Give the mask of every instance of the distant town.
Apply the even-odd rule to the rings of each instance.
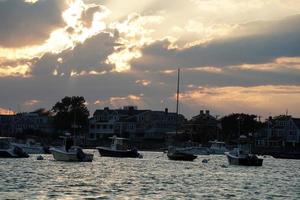
[[[236,145],[238,138],[242,135],[248,136],[252,144],[253,151],[259,154],[267,155],[271,155],[275,153],[294,152],[300,152],[300,118],[295,118],[289,115],[271,116],[262,122],[256,114],[236,113],[230,114],[218,119],[207,110],[199,110],[199,114],[189,119],[182,115],[173,112],[169,112],[168,108],[156,111],[148,109],[142,111],[137,107],[132,105],[117,109],[106,107],[96,110],[91,116],[85,104],[84,97],[75,96],[73,97],[66,97],[57,103],[50,109],[39,109],[31,112],[0,115],[0,135],[7,137],[14,137],[18,140],[24,140],[32,139],[44,145],[58,145],[60,141],[59,137],[68,132],[75,136],[77,144],[87,148],[91,148],[101,145],[109,145],[109,137],[114,135],[130,139],[134,145],[143,150],[163,150],[171,143],[175,143],[182,146],[193,144],[204,146],[209,146],[211,141],[224,141],[228,147]]]

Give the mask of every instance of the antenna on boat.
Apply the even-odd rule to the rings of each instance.
[[[177,88],[177,94],[176,109],[176,136],[178,132],[178,117],[179,103],[179,89],[180,75],[180,68],[178,68],[178,73]]]

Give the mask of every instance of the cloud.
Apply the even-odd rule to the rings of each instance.
[[[12,77],[19,77],[17,76],[24,77],[29,77],[31,72],[31,65],[30,63],[24,64],[18,64],[14,66],[8,65],[0,65],[0,78],[3,77],[11,76]]]
[[[147,86],[151,84],[151,81],[149,80],[136,80],[135,83],[136,83],[143,86]]]
[[[55,29],[55,30],[48,32],[49,36],[43,43],[39,44],[31,45],[28,43],[29,46],[19,47],[21,48],[0,47],[0,59],[7,61],[12,61],[38,59],[48,53],[57,54],[69,49],[73,49],[76,45],[84,43],[87,39],[92,37],[100,33],[105,29],[106,29],[106,25],[103,20],[109,14],[109,10],[103,7],[99,6],[91,11],[88,9],[96,7],[94,5],[86,4],[81,0],[74,0],[70,1],[66,1],[66,9],[56,15],[62,16],[64,26]],[[88,28],[85,21],[87,17],[83,13],[88,12],[90,13],[87,15],[92,15],[92,11],[94,11],[92,20],[91,24]],[[45,2],[43,1],[39,1],[33,4],[28,4],[29,6],[39,4],[39,2]],[[46,1],[49,2],[56,2],[54,1]],[[34,16],[38,19],[40,17]],[[13,0],[14,3],[17,0]],[[64,2],[63,0],[58,2]],[[39,15],[44,15],[40,13]],[[23,34],[25,32],[20,32]]]
[[[113,53],[107,57],[106,64],[114,64],[114,71],[118,72],[122,72],[127,71],[131,69],[130,62],[131,60],[136,59],[142,57],[141,51],[140,50],[143,46],[148,44],[152,42],[152,40],[149,34],[151,30],[145,28],[145,25],[149,23],[160,23],[161,19],[157,16],[142,16],[138,14],[134,13],[134,14],[129,15],[127,19],[122,22],[116,22],[111,24],[110,27],[116,31],[115,34],[119,36],[117,41],[119,45],[115,49]]]
[[[267,63],[279,57],[293,57],[300,56],[300,47],[298,44],[300,40],[300,16],[298,15],[277,21],[259,22],[254,22],[250,24],[241,25],[242,32],[246,32],[256,28],[257,27],[268,27],[250,35],[235,36],[214,40],[206,44],[198,45],[191,47],[182,49],[176,48],[171,48],[172,43],[168,39],[157,41],[149,45],[144,47],[142,51],[143,57],[135,60],[131,63],[136,69],[140,68],[146,70],[168,69],[171,67],[182,68],[198,66],[208,66],[221,67],[233,65]]]
[[[26,46],[43,43],[49,36],[51,31],[59,27],[63,26],[63,20],[61,16],[61,11],[66,7],[64,1],[58,0],[38,1],[30,3],[22,0],[8,0],[4,1],[0,1],[0,46],[9,47],[17,47]]]
[[[76,45],[73,49],[68,49],[61,52],[62,53],[54,54],[50,53],[46,54],[34,64],[32,74],[36,76],[48,76],[52,74],[59,75],[63,74],[67,76],[80,76],[97,75],[101,75],[105,74],[111,70],[114,67],[105,63],[105,59],[114,51],[113,48],[115,44],[116,38],[112,36],[108,33],[100,33],[86,40],[84,43]]]
[[[40,101],[35,99],[31,99],[33,100],[28,100],[24,102],[24,105],[30,107],[35,106],[40,103]]]
[[[2,108],[0,106],[0,115],[11,115],[16,113],[10,109]]]
[[[284,113],[286,109],[290,110],[292,114],[296,114],[300,112],[300,109],[297,108],[297,105],[300,99],[300,86],[272,85],[262,85],[264,86],[244,87],[235,86],[233,87],[202,87],[188,91],[184,93],[180,96],[183,104],[190,105],[194,105],[200,108],[209,108],[214,110],[220,113],[241,112],[255,113],[264,114],[265,116],[269,113],[277,114]]]

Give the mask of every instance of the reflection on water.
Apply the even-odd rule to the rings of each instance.
[[[93,163],[71,163],[54,161],[51,155],[45,155],[43,160],[38,161],[35,154],[27,159],[0,159],[0,199],[47,199],[51,198],[56,199],[174,199],[300,199],[300,160],[292,160],[276,159],[269,157],[265,158],[262,167],[228,166],[227,161],[225,156],[200,156],[193,162],[172,161],[168,160],[166,154],[154,152],[143,152],[144,159],[114,158],[100,157],[96,150]],[[204,158],[209,159],[208,163],[201,163]]]

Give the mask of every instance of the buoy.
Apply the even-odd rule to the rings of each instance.
[[[43,160],[44,159],[43,156],[39,155],[38,157],[37,155],[37,160]]]
[[[228,166],[224,164],[222,164],[221,167],[224,168],[228,168]]]

